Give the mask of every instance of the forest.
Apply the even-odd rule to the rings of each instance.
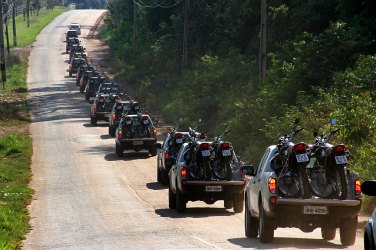
[[[101,34],[111,48],[113,55],[113,71],[117,73],[117,79],[133,90],[141,100],[162,114],[167,123],[176,124],[179,117],[183,117],[192,126],[200,116],[205,121],[202,130],[208,130],[210,137],[220,134],[227,130],[232,130],[225,138],[233,143],[237,153],[243,160],[257,165],[266,146],[278,143],[278,135],[290,132],[296,118],[300,119],[299,127],[305,128],[295,140],[313,144],[313,132],[327,133],[331,130],[330,118],[337,118],[336,128],[341,128],[331,142],[348,144],[351,152],[351,169],[359,173],[362,179],[376,179],[376,54],[376,2],[372,0],[353,1],[349,0],[277,0],[267,1],[267,66],[266,79],[259,82],[260,16],[260,0],[171,0],[163,1],[113,0],[108,3],[109,14]],[[187,22],[187,63],[182,65],[184,29],[184,15]],[[137,25],[136,34],[134,28],[134,20]]]

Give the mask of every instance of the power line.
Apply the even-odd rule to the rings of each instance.
[[[180,4],[183,0],[179,0],[179,1],[173,4],[169,5],[162,5],[168,1],[166,0],[162,1],[164,2],[158,3],[154,0],[151,1],[155,4],[153,5],[144,3],[142,0],[137,0],[139,1],[133,0],[134,3],[140,7],[147,8],[171,8],[176,6]]]

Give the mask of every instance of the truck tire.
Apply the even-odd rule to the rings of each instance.
[[[72,75],[72,71],[69,71],[69,77],[73,76]]]
[[[261,243],[269,243],[273,241],[274,237],[274,230],[271,226],[269,220],[266,215],[263,207],[262,202],[260,202],[259,207],[259,238]]]
[[[123,157],[124,155],[124,148],[117,143],[116,144],[116,149],[115,147],[116,153],[116,155],[119,157]]]
[[[356,233],[358,218],[356,215],[356,217],[348,219],[344,219],[341,224],[340,229],[340,238],[342,245],[346,246],[350,246],[354,245],[356,238]]]
[[[156,146],[152,146],[149,148],[149,152],[151,156],[156,156],[157,154],[157,147]]]
[[[242,213],[244,209],[244,200],[234,200],[233,205],[234,203],[234,205],[233,209],[235,213]]]
[[[161,171],[158,165],[157,167],[157,182],[159,182],[160,184],[161,180]]]
[[[110,124],[109,126],[109,135],[113,137],[115,137],[115,130]]]
[[[234,203],[233,200],[225,199],[224,202],[224,207],[227,209],[232,209],[234,207]]]
[[[95,117],[91,117],[91,124],[95,126],[96,124],[97,126],[97,119]]]
[[[177,185],[176,186],[176,209],[178,213],[182,213],[186,211],[186,203],[187,203],[184,198],[184,197],[180,192]]]
[[[248,207],[247,202],[245,202],[245,234],[247,238],[257,238],[258,234],[259,225],[259,221],[255,218],[252,217]]]
[[[176,209],[176,194],[173,193],[171,189],[171,186],[169,189],[169,208],[172,209]]]
[[[335,238],[336,234],[336,228],[321,228],[321,234],[323,239],[328,240],[333,240]]]
[[[168,173],[163,170],[161,170],[161,181],[162,185],[167,186],[169,185],[169,178]]]

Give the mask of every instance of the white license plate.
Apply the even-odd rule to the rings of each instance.
[[[210,156],[210,150],[205,150],[201,151],[203,157],[207,157]]]
[[[222,154],[224,157],[229,156],[231,156],[231,151],[229,150],[222,150]]]
[[[143,141],[135,141],[134,140],[133,145],[143,145]]]
[[[181,138],[177,138],[179,139],[176,139],[176,143],[180,144],[184,142],[183,141]]]
[[[99,102],[103,103],[105,101],[102,99],[100,99]]]
[[[132,123],[132,121],[126,121],[127,126],[128,125],[131,125]]]
[[[306,162],[309,161],[308,155],[305,153],[304,154],[300,154],[296,155],[296,159],[298,163]]]
[[[315,206],[305,205],[303,209],[303,214],[321,215],[325,215],[328,214],[328,210],[327,207],[323,206]]]
[[[344,164],[348,163],[348,160],[346,155],[343,155],[339,156],[335,156],[336,165],[337,164]]]
[[[208,192],[222,192],[222,186],[205,186],[205,191]]]
[[[144,120],[143,123],[144,124],[146,125],[149,124],[149,120]]]

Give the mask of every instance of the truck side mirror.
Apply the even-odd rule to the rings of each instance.
[[[255,176],[256,173],[255,172],[253,165],[244,165],[241,169],[243,174],[251,176]]]
[[[361,190],[363,194],[371,196],[376,196],[376,180],[367,180],[369,181],[364,181],[361,186]]]

